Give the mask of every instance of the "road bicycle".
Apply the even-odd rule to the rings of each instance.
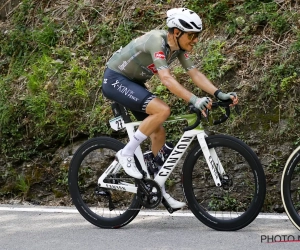
[[[287,214],[290,220],[295,226],[300,231],[300,145],[292,153],[289,157],[285,165],[282,176],[281,183],[281,195],[286,214]]]
[[[240,140],[228,135],[207,135],[201,123],[201,111],[191,106],[191,113],[169,117],[166,122],[176,122],[184,120],[188,123],[180,139],[156,176],[152,180],[145,163],[141,146],[135,152],[135,160],[137,167],[143,174],[143,179],[139,180],[129,177],[115,159],[116,152],[123,148],[124,144],[119,140],[105,136],[89,139],[78,148],[71,160],[69,171],[69,189],[74,204],[79,212],[87,221],[101,228],[120,228],[131,222],[138,214],[141,209],[155,209],[162,203],[169,213],[173,213],[177,209],[172,209],[162,196],[161,188],[175,168],[188,148],[191,148],[185,157],[181,173],[183,193],[188,207],[198,220],[213,229],[223,231],[231,231],[238,230],[250,224],[258,216],[263,204],[266,190],[265,173],[257,156],[250,147]],[[125,129],[130,139],[141,121],[132,121],[127,109],[114,102],[113,111],[116,117],[110,120],[110,126],[116,130]],[[213,102],[213,108],[221,107],[222,114],[219,120],[214,121],[215,125],[227,120],[230,115],[230,102]]]

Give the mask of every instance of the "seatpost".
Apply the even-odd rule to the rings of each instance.
[[[129,114],[128,110],[122,105],[116,102],[113,102],[111,105],[112,110],[115,117],[122,116],[123,119],[125,123],[129,123],[132,122],[132,121]]]

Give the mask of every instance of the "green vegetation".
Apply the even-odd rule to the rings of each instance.
[[[164,27],[164,13],[169,8],[178,7],[174,1],[150,1],[137,3],[133,1],[111,1],[105,0],[100,3],[89,1],[52,1],[48,2],[23,0],[21,5],[1,24],[0,39],[0,166],[4,166],[0,173],[0,195],[11,196],[31,197],[31,186],[48,178],[51,185],[58,185],[58,189],[46,187],[60,197],[66,190],[67,181],[66,170],[61,164],[62,160],[52,163],[56,150],[69,145],[79,139],[92,137],[102,133],[120,137],[109,128],[108,121],[111,116],[110,104],[101,94],[102,75],[106,62],[114,51],[125,45],[132,39],[151,29]],[[192,55],[199,69],[224,91],[236,91],[240,99],[241,116],[234,115],[226,124],[215,127],[206,122],[207,129],[216,133],[220,132],[232,134],[243,139],[255,149],[272,175],[271,179],[277,179],[292,146],[299,145],[300,111],[299,99],[300,51],[300,15],[299,6],[294,1],[248,0],[240,1],[220,0],[185,0],[183,5],[197,12],[203,19],[204,30]],[[188,110],[185,102],[175,97],[155,77],[148,82],[150,89],[171,106],[173,115],[179,114]],[[193,85],[178,63],[172,66],[172,71],[177,80],[197,95],[202,96],[206,94]],[[28,162],[32,164],[37,162],[44,175],[39,175],[25,172],[17,167]],[[175,126],[169,123],[166,127],[170,141],[176,140],[183,124]],[[274,154],[270,161],[267,156],[269,153]],[[276,197],[269,198],[268,202],[274,202]],[[48,169],[50,163],[53,173]],[[233,201],[228,202],[231,207]]]

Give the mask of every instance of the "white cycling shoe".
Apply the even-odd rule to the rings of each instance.
[[[137,168],[135,162],[134,157],[128,156],[122,156],[121,150],[119,151],[118,151],[115,157],[116,157],[116,159],[123,168],[124,170],[128,175],[133,177],[137,179],[142,179],[143,175],[142,174]]]
[[[168,193],[164,193],[163,196],[169,205],[174,209],[178,209],[183,207],[186,206],[186,203],[178,201],[171,197]]]

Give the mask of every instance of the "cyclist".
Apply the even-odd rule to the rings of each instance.
[[[141,179],[142,175],[136,167],[133,156],[136,149],[147,137],[150,137],[152,143],[151,147],[154,157],[165,143],[166,136],[165,131],[162,125],[170,115],[170,107],[163,101],[146,89],[145,82],[155,74],[158,76],[163,85],[167,87],[169,91],[178,97],[183,99],[187,102],[191,103],[197,108],[206,116],[205,109],[210,109],[213,101],[208,97],[199,98],[182,86],[171,74],[168,66],[177,58],[183,67],[196,85],[204,91],[212,95],[221,100],[233,99],[233,105],[238,104],[238,98],[235,92],[224,93],[213,85],[201,72],[196,69],[194,63],[189,57],[188,52],[191,52],[194,46],[198,41],[198,37],[202,29],[202,22],[200,17],[194,12],[185,8],[175,8],[167,11],[167,21],[168,31],[162,30],[153,30],[133,40],[126,46],[116,51],[108,61],[104,74],[102,89],[104,96],[111,100],[115,101],[128,108],[138,120],[143,120],[138,129],[125,147],[116,154],[116,158],[122,166],[127,174],[137,179]],[[163,196],[172,208],[181,208],[186,204],[175,200],[167,193],[163,186],[162,191]]]

